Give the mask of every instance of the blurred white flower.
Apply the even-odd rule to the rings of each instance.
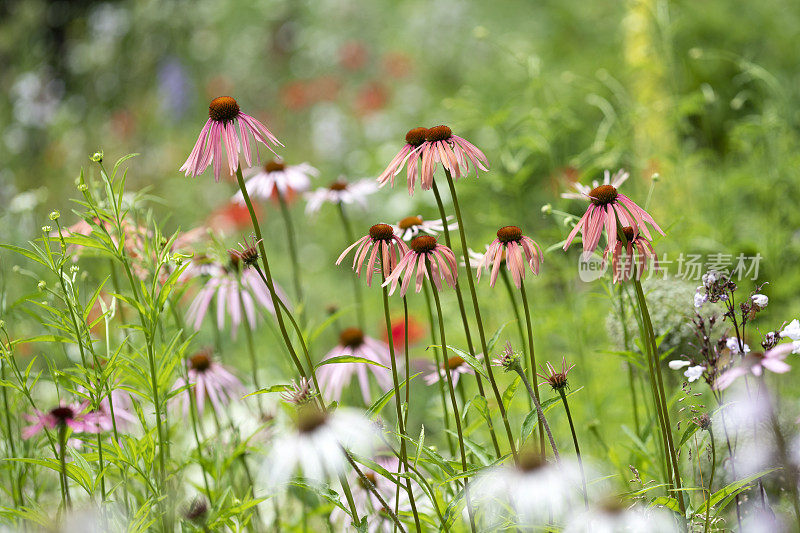
[[[699,365],[690,367],[684,372],[684,376],[686,376],[689,382],[693,382],[697,380],[702,377],[704,370],[705,372],[706,367],[702,365]]]
[[[626,508],[613,504],[593,508],[589,511],[578,514],[568,521],[562,533],[620,533],[624,532],[637,533],[643,532],[654,533],[670,533],[679,531],[676,521],[672,519],[668,513],[660,509],[643,507],[636,504]]]
[[[767,296],[762,294],[755,294],[750,297],[753,305],[760,309],[764,309],[768,304],[769,300]]]
[[[698,287],[694,296],[694,304],[695,308],[700,308],[708,301],[708,297],[703,286]]]
[[[364,456],[371,455],[377,442],[378,430],[376,426],[356,409],[340,408],[333,412],[324,413],[315,407],[310,406],[299,411],[295,426],[278,434],[261,469],[260,478],[264,486],[272,487],[285,483],[298,471],[310,481],[319,482],[332,478],[345,471],[348,463],[345,453],[345,449]]]
[[[742,353],[740,349],[739,342],[737,337],[729,337],[726,341],[726,345],[730,352],[734,355]],[[748,344],[743,344],[744,349],[743,354],[747,355],[750,351]]]
[[[784,329],[780,332],[780,336],[785,338],[786,337],[790,338],[794,341],[800,341],[800,320],[794,318],[789,324],[784,327]]]
[[[689,361],[681,360],[673,360],[668,363],[669,368],[673,370],[679,370],[688,366],[691,364]]]

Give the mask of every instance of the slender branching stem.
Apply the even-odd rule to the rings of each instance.
[[[535,383],[535,375],[536,363],[533,338],[532,320],[529,306],[525,288],[523,283],[520,287],[521,298],[523,303],[524,314],[526,320],[527,336],[528,352],[530,356],[530,380]],[[539,416],[538,424],[540,447],[540,452],[543,460],[545,456],[545,441],[543,427],[543,419]],[[538,387],[534,389],[537,402],[540,402]]]
[[[560,458],[555,441],[548,423],[546,419],[540,403],[529,381],[528,380],[522,367],[517,360],[515,365],[511,369],[517,372],[524,384],[533,402],[537,412],[538,418],[542,423],[544,430],[548,437],[556,461],[560,462]]]
[[[286,199],[282,193],[276,187],[276,192],[287,235],[287,241],[293,274],[293,278],[296,296],[299,302],[303,302],[303,295],[301,279],[301,272],[297,248],[297,245],[294,227]]]
[[[572,436],[582,480],[582,487],[585,507],[588,511],[589,506],[587,484],[582,458],[577,437],[566,394],[564,388],[560,388],[558,391],[562,400],[568,420]]]
[[[706,503],[706,511],[704,533],[708,533],[709,529],[710,521],[711,495],[712,497],[713,484],[716,466],[716,454],[714,437],[712,428],[709,426],[708,430],[709,434],[712,457],[710,475],[707,493],[708,495]]]

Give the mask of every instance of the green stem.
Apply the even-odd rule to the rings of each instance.
[[[444,367],[455,421],[462,466],[462,470],[465,474],[468,469],[460,416],[459,415],[458,406],[453,385],[447,352],[447,345],[440,300],[435,287],[431,287],[438,319],[440,340],[443,352]],[[476,529],[471,499],[470,500],[468,477],[464,477],[464,489],[470,523],[471,531],[474,533]],[[429,281],[433,279],[433,274],[429,261],[426,266]]]
[[[401,532],[405,533],[405,529],[395,513],[391,509],[372,482],[361,470],[348,451],[342,448],[343,453],[363,484],[376,498],[383,509],[390,517],[394,523],[400,530]],[[349,488],[345,491],[349,493]]]
[[[352,279],[354,299],[356,304],[356,312],[359,328],[363,331],[365,328],[364,307],[363,298],[360,285],[357,278],[353,275]],[[344,230],[348,246],[355,241],[353,230],[342,203],[338,203],[337,206]]]
[[[253,375],[253,383],[256,391],[261,390],[260,381],[258,375],[258,366],[252,330],[244,305],[244,300],[240,295],[239,302],[240,311],[242,318],[242,322],[244,326],[246,340],[251,367],[251,371]],[[260,394],[257,395],[257,403],[259,412],[263,417],[263,407]],[[243,290],[241,276],[237,276],[240,294]]]
[[[58,453],[60,465],[60,471],[62,494],[62,503],[68,510],[72,508],[69,490],[68,478],[66,472],[66,453],[67,433],[68,427],[65,423],[61,423],[58,428],[59,446]]]
[[[9,406],[7,391],[7,387],[3,385],[0,388],[2,391],[3,407],[6,429],[7,440],[10,454],[8,458],[13,458],[17,457],[12,428],[11,413]],[[9,471],[12,491],[15,507],[19,507],[23,501],[21,488],[15,481],[16,465],[12,462]],[[6,380],[5,363],[0,356],[0,378],[4,383]]]
[[[200,465],[207,497],[209,500],[209,505],[213,508],[213,500],[207,473],[204,463],[201,443],[198,431],[198,416],[194,393],[191,388],[187,388],[186,393],[189,397],[191,421],[193,433],[197,448],[198,458],[199,465]],[[186,372],[186,365],[184,365],[184,378],[188,386],[189,383],[188,372]]]
[[[276,187],[276,194],[280,207],[286,231],[289,251],[293,272],[293,277],[296,295],[299,302],[303,302],[303,296],[298,255],[295,234],[290,212],[284,197]]]
[[[406,434],[404,421],[402,411],[402,403],[400,395],[399,381],[397,371],[393,338],[392,333],[392,326],[389,309],[388,296],[388,289],[382,285],[383,306],[384,310],[384,317],[388,334],[387,337],[389,346],[392,375],[395,392],[394,396],[399,430],[401,436],[400,441],[400,450],[401,460],[404,468],[407,473],[409,472],[406,444]],[[417,531],[421,531],[421,526],[411,485],[411,479],[406,477],[406,489],[414,517]],[[399,494],[400,486],[399,482],[397,488]],[[406,381],[406,388],[410,384]]]
[[[711,469],[708,490],[708,498],[706,502],[706,512],[704,533],[708,533],[710,522],[711,494],[712,496],[713,483],[716,466],[716,455],[714,437],[712,427],[708,428],[710,440],[712,456]]]
[[[423,287],[426,300],[429,319],[432,348],[434,355],[436,372],[443,367],[443,362],[440,360],[438,346],[443,344],[437,342],[435,331],[437,326],[434,319],[429,288],[427,284],[423,284]],[[449,410],[447,403],[444,380],[439,379],[437,382],[440,393],[443,411],[443,423],[448,444],[448,446],[451,456],[455,456],[455,443],[449,425]]]
[[[535,382],[535,375],[536,363],[533,339],[532,321],[528,301],[524,284],[521,284],[520,289],[526,323],[528,346],[528,351],[530,355],[530,364],[531,382]],[[543,421],[541,416],[538,421],[538,425],[540,442],[540,448],[542,459],[545,457],[545,441],[543,427]],[[534,391],[536,401],[540,402],[538,386]]]
[[[470,355],[476,358],[476,353],[472,339],[468,320],[458,277],[456,277],[454,289],[456,294],[463,326]],[[442,200],[435,179],[432,183],[432,187],[442,223],[445,242],[448,248],[453,249],[447,218]],[[498,458],[502,456],[491,416],[490,414],[487,418],[487,424],[495,451]],[[488,398],[486,395],[480,375],[476,374],[475,376],[480,395],[488,402]],[[468,279],[471,279],[471,272],[468,267],[466,271]],[[497,397],[501,405],[499,409],[503,409],[502,403],[498,395]],[[488,354],[484,354],[484,358],[488,358]],[[512,451],[514,450],[512,443]]]
[[[539,401],[519,362],[517,362],[513,370],[515,370],[522,380],[533,402],[537,412],[538,418],[541,422],[548,437],[555,458],[557,462],[560,462],[560,457],[549,425],[544,415],[543,410]]]
[[[506,270],[501,268],[500,271],[507,293],[516,322],[520,341],[520,346],[523,353],[523,359],[528,360],[528,350],[524,328],[521,315],[519,310],[510,279]],[[531,368],[531,380],[535,381],[535,368]],[[533,403],[529,398],[529,409],[533,409]]]
[[[484,354],[484,362],[490,383],[497,401],[506,432],[512,454],[516,463],[518,458],[513,436],[502,399],[494,377],[490,355],[488,351],[485,332],[477,297],[468,250],[463,220],[453,180],[449,171],[445,168],[445,172],[458,225],[462,251],[469,286],[482,349]]]
[[[639,419],[638,406],[638,400],[635,387],[635,381],[634,366],[629,360],[626,364],[628,371],[628,379],[631,396],[635,430],[637,435],[641,436],[641,427]],[[624,303],[624,295],[623,288],[620,284],[618,288],[619,312],[619,318],[623,333],[624,350],[630,351],[630,337],[627,326]]]
[[[405,375],[405,395],[406,411],[404,417],[404,423],[407,428],[408,424],[408,416],[410,409],[410,393],[411,389],[410,374],[409,338],[409,326],[408,322],[409,318],[407,299],[404,295],[402,298],[404,311],[404,353]]]
[[[583,494],[585,506],[588,512],[589,505],[588,500],[588,495],[586,479],[580,450],[577,437],[567,399],[564,389],[560,388],[558,391],[561,397],[567,416],[572,436],[578,462],[581,473]]]

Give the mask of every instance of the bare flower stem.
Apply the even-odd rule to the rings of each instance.
[[[292,266],[294,283],[296,296],[299,302],[303,302],[303,295],[299,262],[294,228],[290,212],[286,200],[281,192],[276,187],[276,192],[287,235],[287,242]]]
[[[361,481],[367,488],[374,495],[385,511],[390,517],[394,523],[400,530],[401,532],[405,533],[405,529],[395,513],[381,495],[373,483],[361,470],[348,451],[342,448],[342,451]],[[348,502],[352,500],[352,494],[350,494]],[[349,494],[349,487],[345,492]],[[353,511],[355,514],[355,509],[353,504]]]
[[[475,317],[477,323],[481,347],[484,354],[484,361],[490,383],[496,398],[504,425],[514,461],[518,463],[518,457],[512,432],[509,423],[505,407],[494,376],[487,345],[486,338],[472,272],[468,251],[464,226],[456,191],[452,177],[449,171],[445,168],[445,172],[458,225],[458,229],[461,241],[462,255],[464,260],[468,283],[470,289]],[[442,222],[446,225],[446,220]]]
[[[521,378],[533,402],[537,412],[538,418],[540,420],[549,439],[554,456],[557,462],[560,462],[560,457],[549,425],[545,417],[540,403],[526,376],[524,371],[518,361],[511,367]]]
[[[363,331],[365,328],[364,307],[363,298],[358,278],[354,276],[352,277],[353,289],[353,293],[356,305],[356,313],[359,328]],[[348,246],[354,242],[356,242],[351,224],[342,203],[338,203],[337,206],[340,217],[345,234],[346,241],[346,246]]]
[[[67,433],[68,427],[66,423],[61,422],[58,427],[58,457],[60,465],[60,475],[62,494],[62,503],[67,510],[72,509],[71,499],[69,491],[69,480],[66,471],[66,459]]]
[[[527,360],[528,356],[528,351],[524,327],[512,285],[506,270],[501,268],[500,271],[500,276],[503,280],[509,299],[514,316],[517,324],[517,328],[520,340],[520,345],[523,355],[523,359]],[[529,409],[533,409],[533,403],[529,398]],[[531,381],[536,379],[532,376],[535,374],[535,367],[532,371]]]
[[[429,319],[431,338],[435,364],[437,369],[443,368],[443,364],[439,356],[439,351],[437,345],[444,345],[441,343],[437,343],[435,331],[437,329],[435,320],[433,314],[432,305],[429,288],[427,284],[423,284],[423,287],[426,300]],[[438,386],[440,393],[443,411],[443,421],[449,449],[451,455],[455,457],[455,444],[449,426],[449,409],[448,409],[444,382],[438,379]]]
[[[710,518],[711,499],[714,477],[716,466],[716,454],[713,430],[709,425],[708,430],[710,439],[712,458],[710,476],[708,487],[708,497],[706,503],[706,511],[704,533],[708,533],[710,522],[709,516]]]
[[[463,435],[457,401],[454,390],[447,352],[447,348],[446,337],[440,300],[435,287],[431,287],[431,291],[433,295],[438,318],[445,373],[448,385],[451,402],[453,410],[457,433],[462,466],[462,471],[466,473],[468,469]],[[464,477],[464,490],[470,523],[471,531],[474,533],[476,529],[474,517],[474,512],[470,496],[468,477]],[[432,283],[433,273],[429,261],[427,267],[429,282]]]
[[[533,339],[532,321],[528,302],[525,288],[522,284],[520,288],[526,322],[527,332],[528,352],[530,355],[530,365],[531,381],[535,383],[535,375],[536,363]],[[540,452],[543,460],[545,456],[545,443],[543,427],[543,417],[539,416],[538,423],[540,446]],[[534,391],[536,403],[540,402],[538,387]]]
[[[577,458],[578,464],[581,472],[583,496],[586,510],[589,510],[588,493],[586,479],[582,458],[574,425],[567,399],[566,394],[562,387],[558,391],[561,397],[567,416],[572,436]]]

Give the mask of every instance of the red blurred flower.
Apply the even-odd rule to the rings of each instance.
[[[310,95],[305,81],[292,81],[284,85],[281,91],[281,98],[284,106],[291,110],[302,110],[310,105]]]
[[[365,45],[359,41],[349,41],[341,46],[339,49],[339,61],[341,66],[350,71],[356,71],[361,69],[367,64],[368,58],[368,51]]]
[[[394,52],[386,54],[383,58],[383,68],[388,75],[394,78],[398,79],[407,77],[411,72],[413,68],[413,64],[411,58],[401,52]]]
[[[390,97],[388,90],[381,82],[373,81],[368,83],[360,89],[357,95],[355,104],[357,113],[362,116],[371,114],[386,107]]]
[[[230,202],[215,210],[208,218],[205,224],[214,231],[226,234],[237,233],[242,231],[251,227],[251,219],[246,205]],[[257,215],[261,218],[259,206],[255,203],[253,207]]]
[[[392,337],[395,350],[402,351],[404,347],[404,340],[406,325],[403,316],[392,317]],[[408,327],[409,346],[413,345],[421,340],[425,337],[426,333],[425,329],[413,316],[409,316]],[[385,326],[382,332],[382,340],[388,343],[388,335]]]

